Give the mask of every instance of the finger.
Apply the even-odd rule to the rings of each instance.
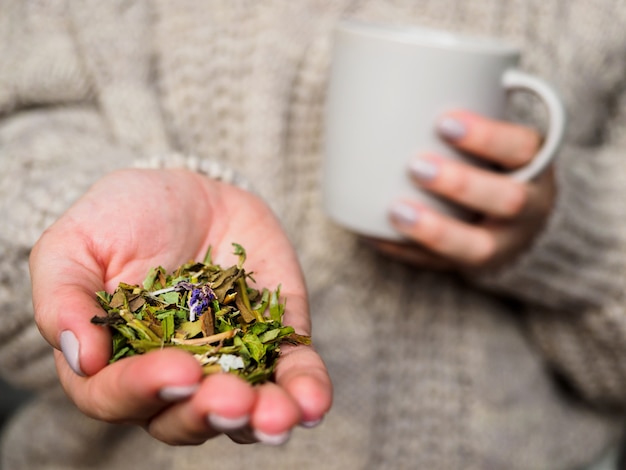
[[[518,216],[524,209],[528,200],[528,185],[511,178],[455,161],[431,155],[426,155],[411,161],[409,168],[411,175],[420,186],[434,193],[473,211],[493,217],[510,219]]]
[[[222,432],[238,443],[250,443],[259,441],[266,444],[277,445],[284,443],[289,438],[291,428],[299,422],[300,413],[296,404],[286,391],[272,381],[259,386],[252,387],[241,379],[231,374],[219,374],[207,378],[191,400],[173,406],[165,410],[148,424],[149,433],[163,442],[175,445],[200,443]]]
[[[257,400],[250,421],[250,426],[254,431],[254,435],[257,440],[265,444],[274,445],[279,445],[285,443],[290,437],[291,429],[299,423],[301,419],[301,414],[297,403],[287,390],[275,383],[271,382],[267,382],[258,387]]]
[[[462,150],[484,158],[505,168],[518,168],[528,163],[534,157],[541,145],[541,135],[533,129],[517,124],[489,119],[479,115],[465,111],[455,111],[445,115],[437,124],[437,129],[440,134],[455,146]]]
[[[395,228],[401,233],[427,249],[457,264],[469,266],[481,266],[486,264],[494,257],[497,248],[496,241],[491,232],[477,225],[471,225],[443,215],[411,201],[403,200],[395,203],[392,207],[390,213],[390,219]]]
[[[191,399],[174,405],[166,409],[151,420],[147,427],[148,432],[154,437],[166,443],[173,445],[198,444],[221,433],[237,433],[247,427],[256,402],[256,390],[242,379],[232,374],[216,374],[208,377],[203,381],[200,387]]]
[[[171,349],[166,349],[126,358],[109,365],[93,376],[88,378],[76,376],[58,352],[56,352],[58,373],[62,384],[66,392],[81,411],[90,417],[108,422],[121,423],[143,423],[174,401],[190,395],[194,392],[202,377],[202,370],[195,358],[187,352]]]
[[[333,393],[332,384],[326,368],[321,358],[311,346],[296,346],[282,345],[281,350],[281,356],[276,368],[276,383],[283,388],[296,404],[298,408],[300,424],[306,427],[312,427],[321,422],[331,406]]]
[[[86,243],[75,233],[66,233],[60,228],[53,226],[41,238],[33,249],[30,258],[30,268],[35,318],[43,336],[54,348],[62,350],[69,365],[78,375],[92,375],[107,364],[111,351],[111,339],[107,330],[90,322],[92,317],[103,313],[95,298],[95,292],[103,288],[102,280],[103,276],[102,268],[85,249]],[[72,247],[71,253],[67,249],[68,245]]]

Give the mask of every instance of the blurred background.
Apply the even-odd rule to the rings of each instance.
[[[0,435],[2,432],[5,425],[16,410],[27,401],[31,398],[31,394],[14,388],[2,380],[0,378]]]

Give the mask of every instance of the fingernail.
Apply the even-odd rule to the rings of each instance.
[[[447,139],[452,140],[460,139],[466,135],[467,131],[467,127],[463,122],[451,117],[445,117],[439,121],[437,125],[437,129],[440,135]]]
[[[210,413],[207,418],[210,426],[214,429],[221,432],[227,432],[237,430],[242,428],[248,424],[249,420],[249,416],[247,415],[235,418],[230,418],[219,415],[214,413]]]
[[[418,222],[419,218],[419,214],[415,208],[405,203],[400,202],[395,204],[391,207],[390,214],[391,217],[394,222],[400,225],[407,226],[412,226]]]
[[[437,165],[430,161],[422,159],[413,159],[409,165],[409,169],[413,176],[419,180],[426,181],[430,181],[434,179],[439,173],[439,169]]]
[[[79,356],[80,346],[78,340],[73,332],[69,330],[64,330],[60,336],[60,347],[66,361],[72,370],[79,376],[86,376],[80,367]]]
[[[183,400],[193,395],[198,388],[198,384],[191,384],[193,385],[177,386],[168,386],[164,387],[160,390],[158,394],[160,399],[169,402],[175,402]]]
[[[317,420],[305,421],[303,421],[299,424],[303,427],[309,429],[316,427],[323,421],[323,418],[321,418]]]
[[[277,434],[268,434],[263,432],[259,430],[254,430],[254,434],[256,438],[260,443],[273,446],[277,446],[281,445],[285,443],[289,440],[291,433],[288,431],[283,433]]]

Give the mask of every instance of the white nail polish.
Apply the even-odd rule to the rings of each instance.
[[[248,424],[249,420],[249,416],[247,415],[235,418],[224,417],[214,413],[210,413],[207,418],[210,426],[214,429],[221,432],[225,432],[237,430],[242,428]]]
[[[447,117],[439,121],[437,127],[438,132],[444,137],[448,139],[453,140],[459,139],[465,136],[467,132],[467,129],[464,123],[456,119]]]
[[[198,388],[198,384],[191,384],[193,385],[177,386],[168,386],[164,387],[160,390],[158,394],[160,399],[169,402],[175,402],[183,400],[193,395]]]
[[[291,433],[288,431],[283,433],[277,434],[268,434],[263,432],[259,430],[254,430],[254,434],[256,438],[260,443],[273,446],[277,446],[281,445],[285,443],[289,440]]]
[[[80,350],[80,346],[77,338],[73,332],[69,330],[66,330],[60,333],[60,347],[65,359],[72,370],[78,375],[84,377],[85,375],[80,366],[79,354]]]
[[[411,206],[407,204],[403,203],[398,203],[393,205],[390,211],[391,218],[397,223],[404,226],[411,226],[417,223],[419,218],[417,211]]]
[[[415,159],[410,162],[409,167],[410,172],[418,179],[424,181],[429,181],[433,179],[438,175],[439,171],[439,167],[430,161],[421,159]]]
[[[317,420],[305,421],[303,421],[299,424],[303,427],[309,429],[316,427],[323,421],[323,418],[321,418]]]

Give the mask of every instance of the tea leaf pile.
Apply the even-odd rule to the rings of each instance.
[[[286,304],[280,300],[280,286],[274,290],[253,288],[247,283],[254,278],[242,268],[246,258],[246,250],[238,244],[232,244],[239,259],[238,264],[225,268],[212,263],[210,248],[203,262],[190,261],[169,274],[161,267],[152,268],[141,286],[120,283],[112,294],[103,291],[97,292],[97,299],[107,315],[92,317],[92,323],[109,326],[112,330],[113,351],[110,363],[127,357],[169,347],[185,350],[193,354],[202,366],[205,375],[218,372],[227,372],[239,375],[252,384],[262,383],[272,378],[281,343],[310,344],[310,337],[296,334],[293,328],[281,324]]]

